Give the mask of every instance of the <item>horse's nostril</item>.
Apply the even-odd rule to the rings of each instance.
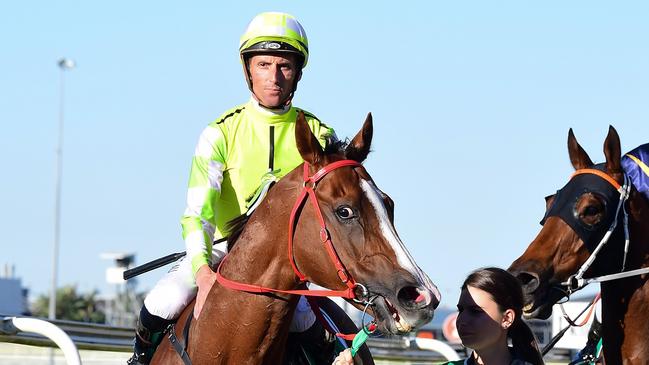
[[[400,302],[406,306],[415,307],[426,307],[432,303],[435,308],[439,302],[432,295],[429,291],[424,289],[420,289],[416,287],[411,286],[407,286],[399,290],[398,294],[397,296]]]
[[[532,292],[539,287],[539,282],[538,275],[528,272],[521,272],[516,274],[517,278],[521,283],[525,292]]]
[[[416,300],[416,299],[419,295],[419,293],[416,289],[416,288],[411,286],[407,286],[400,289],[398,293],[398,300],[408,302]]]

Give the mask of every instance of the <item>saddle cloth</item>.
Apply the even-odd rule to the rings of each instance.
[[[625,172],[637,190],[643,194],[649,201],[649,143],[640,146],[627,153],[622,159],[622,166]]]

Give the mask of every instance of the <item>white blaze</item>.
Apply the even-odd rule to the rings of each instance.
[[[392,247],[396,256],[398,264],[413,275],[422,286],[430,290],[439,302],[441,298],[438,290],[427,275],[419,268],[414,259],[398,236],[390,219],[379,190],[372,182],[361,179],[361,187],[371,204],[374,208],[379,222],[379,227],[385,239]]]

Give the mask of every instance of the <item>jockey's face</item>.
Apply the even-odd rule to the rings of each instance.
[[[264,106],[273,108],[282,106],[290,96],[296,81],[300,78],[301,74],[296,65],[296,56],[289,54],[265,54],[263,55],[254,55],[249,60],[249,68],[254,98]]]

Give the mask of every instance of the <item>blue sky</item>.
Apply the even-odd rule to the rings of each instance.
[[[108,251],[135,252],[140,263],[183,249],[179,219],[184,208],[185,190],[194,145],[202,128],[228,108],[246,101],[249,96],[238,59],[238,40],[248,21],[260,11],[285,11],[296,15],[307,31],[312,54],[294,102],[335,127],[339,136],[353,136],[370,110],[375,118],[373,152],[365,164],[376,181],[396,202],[396,228],[418,262],[442,291],[444,304],[454,307],[463,278],[473,269],[486,265],[506,266],[519,255],[536,234],[544,208],[543,197],[563,185],[571,171],[565,144],[569,127],[594,160],[603,161],[602,146],[609,123],[617,128],[625,151],[649,141],[649,50],[649,7],[646,2],[573,1],[445,2],[283,1],[210,2],[24,1],[0,4],[3,55],[0,59],[0,165],[3,170],[0,193],[0,264],[15,264],[16,272],[33,294],[46,293],[50,284],[54,206],[55,152],[59,103],[59,57],[72,57],[79,66],[65,75],[65,128],[59,284],[77,284],[82,291],[96,288],[109,295],[113,289],[104,280],[105,269],[113,264],[98,255]],[[151,287],[164,271],[160,270],[140,277],[139,289]]]

